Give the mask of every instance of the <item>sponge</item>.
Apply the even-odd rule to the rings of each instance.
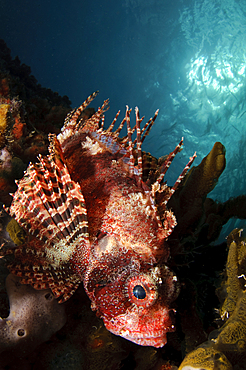
[[[6,280],[6,286],[10,307],[10,312],[8,317],[4,319],[0,318],[0,353],[7,351],[13,352],[15,356],[24,356],[31,352],[40,344],[50,339],[51,336],[64,326],[66,321],[66,317],[64,305],[58,303],[49,289],[43,290],[36,290],[30,286],[20,284],[19,278],[11,274],[9,274]]]

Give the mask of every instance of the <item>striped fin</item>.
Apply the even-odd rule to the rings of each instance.
[[[114,154],[118,161],[120,158],[128,164],[130,177],[137,176],[139,186],[143,180],[147,186],[152,187],[152,194],[154,199],[156,193],[160,191],[164,177],[173,159],[178,152],[182,150],[183,138],[173,151],[161,161],[157,161],[154,157],[148,156],[142,152],[142,144],[154,124],[160,110],[156,110],[154,116],[147,121],[141,129],[141,124],[144,118],[140,118],[138,106],[135,108],[136,124],[132,129],[130,122],[130,116],[131,110],[127,105],[125,116],[118,128],[114,130],[120,111],[118,111],[114,119],[108,128],[104,131],[104,113],[108,108],[108,100],[105,100],[102,106],[98,108],[97,112],[93,116],[86,120],[80,118],[83,111],[99,92],[97,91],[89,96],[83,104],[78,109],[73,111],[68,115],[61,134],[57,137],[62,146],[65,139],[82,130],[90,132],[91,137],[107,150]],[[175,191],[189,169],[195,158],[195,153],[189,162],[166,197],[165,204],[167,203],[171,196]],[[127,135],[123,138],[118,137],[125,123],[127,127]],[[135,132],[135,137],[134,141],[132,137]]]
[[[151,154],[146,152],[142,152],[143,172],[143,180],[147,185],[151,185],[151,183],[155,182],[157,177],[156,173],[157,173],[159,166],[159,160],[151,155]],[[137,159],[138,158],[135,158],[135,164]]]
[[[88,230],[87,213],[84,198],[79,185],[72,180],[65,164],[53,149],[53,153],[46,157],[39,156],[39,163],[30,164],[23,178],[17,183],[18,189],[14,195],[9,212],[29,235],[29,241],[15,252],[17,260],[22,261],[18,270],[16,262],[12,272],[26,277],[26,281],[34,286],[40,283],[50,281],[49,287],[60,286],[58,291],[53,291],[55,295],[63,292],[62,285],[70,286],[73,280],[72,286],[77,285],[81,281],[88,262],[90,249]],[[33,265],[38,270],[37,274],[33,273]]]
[[[73,135],[78,133],[82,131],[89,132],[100,130],[101,126],[103,126],[104,120],[104,114],[109,108],[108,104],[109,100],[105,100],[102,106],[98,108],[98,110],[94,113],[93,108],[92,110],[94,114],[87,114],[88,109],[87,107],[92,100],[98,95],[98,90],[88,97],[82,105],[68,114],[66,118],[63,126],[60,133],[57,138],[61,145],[68,139],[70,139]]]
[[[64,122],[64,123],[63,127],[61,131],[64,131],[66,128],[71,127],[75,128],[77,125],[80,119],[82,114],[90,103],[98,94],[98,91],[97,91],[93,93],[82,103],[82,104],[79,108],[75,109],[69,113],[68,114]]]
[[[131,110],[127,107],[124,119],[115,130],[115,126],[120,113],[120,111],[118,111],[114,119],[108,128],[109,129],[104,130],[104,114],[108,107],[108,99],[104,101],[103,105],[91,116],[87,117],[84,116],[85,111],[90,102],[98,95],[98,90],[88,97],[82,105],[68,114],[65,120],[63,128],[57,138],[63,149],[64,150],[69,139],[82,132],[87,132],[88,134],[93,140],[98,142],[101,147],[111,152],[117,160],[122,158],[124,162],[128,164],[129,168],[130,176],[138,175],[139,183],[141,182],[143,175],[143,164],[141,147],[144,140],[148,134],[156,119],[158,114],[158,109],[155,113],[154,117],[149,119],[142,129],[139,127],[145,117],[140,118],[138,108],[135,109],[136,119],[136,124],[132,129],[130,123],[130,114]],[[123,138],[119,138],[119,135],[125,123],[127,127],[127,136]],[[134,141],[132,138],[132,134],[136,132],[136,137]],[[135,153],[137,153],[137,166],[135,163]]]
[[[70,298],[81,282],[81,278],[77,275],[73,273],[67,268],[60,269],[52,267],[45,259],[46,255],[42,250],[42,243],[35,238],[34,238],[27,243],[14,249],[8,249],[5,253],[5,255],[10,254],[14,254],[14,260],[10,263],[7,266],[10,272],[19,277],[22,284],[28,284],[39,290],[50,288],[57,299],[60,304]]]

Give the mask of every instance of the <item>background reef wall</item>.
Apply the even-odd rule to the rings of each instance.
[[[0,202],[9,205],[11,198],[8,193],[14,192],[16,188],[14,180],[22,177],[24,171],[30,161],[35,161],[38,154],[47,154],[48,138],[48,133],[58,133],[66,115],[70,110],[70,102],[67,96],[62,97],[57,93],[42,87],[31,73],[31,68],[21,63],[17,56],[12,60],[10,50],[2,39],[0,41]]]

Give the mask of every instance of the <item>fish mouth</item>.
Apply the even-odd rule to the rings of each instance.
[[[117,334],[132,342],[142,346],[151,346],[156,348],[160,348],[164,346],[167,342],[166,333],[163,333],[159,336],[155,336],[155,335],[148,337],[134,336],[128,335],[125,333],[121,333],[123,334]]]
[[[125,315],[120,315],[108,321],[104,319],[104,323],[107,329],[111,332],[139,345],[146,346],[152,346],[156,348],[163,347],[167,342],[166,336],[167,332],[173,332],[175,329],[170,313],[169,309],[165,309],[158,313],[159,317],[154,319],[152,315],[140,316],[140,317],[134,312],[129,313]]]

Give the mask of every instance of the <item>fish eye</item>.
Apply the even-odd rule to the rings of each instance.
[[[156,284],[150,276],[146,274],[139,274],[141,275],[136,275],[128,278],[127,283],[127,289],[129,298],[131,302],[138,306],[146,307],[150,306],[154,304],[158,296],[158,293]]]
[[[133,289],[133,295],[138,299],[145,299],[146,297],[146,292],[143,286],[139,285],[136,285]]]

